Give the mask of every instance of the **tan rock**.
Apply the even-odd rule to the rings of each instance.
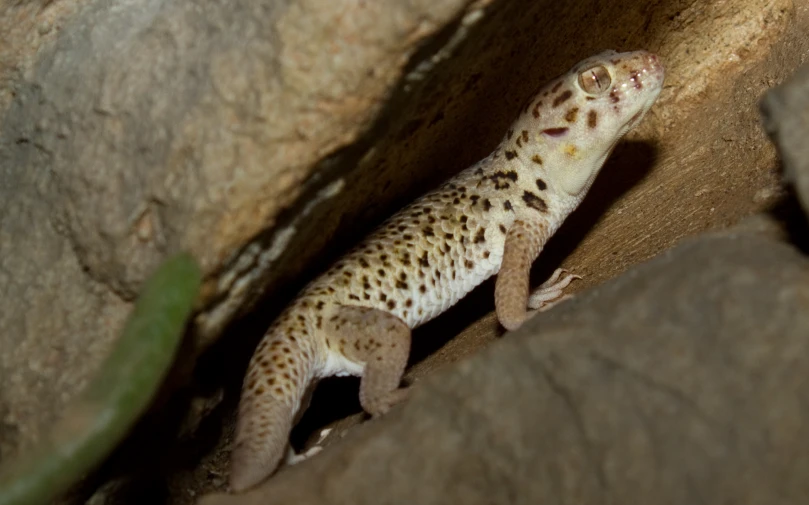
[[[803,504],[809,495],[809,482],[794,468],[802,466],[809,448],[805,385],[809,379],[809,356],[805,331],[809,321],[809,262],[795,248],[743,232],[692,239],[643,265],[533,319],[486,350],[419,383],[407,402],[381,419],[359,427],[306,462],[284,470],[258,488],[241,495],[211,495],[200,500],[198,505],[309,504],[441,504],[634,503],[688,505],[697,502],[751,504],[768,503]]]

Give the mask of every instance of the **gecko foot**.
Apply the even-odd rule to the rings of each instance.
[[[561,268],[557,268],[548,280],[540,286],[529,296],[528,303],[528,308],[539,311],[544,311],[565,300],[572,298],[574,296],[569,294],[564,294],[563,290],[575,279],[581,279],[581,276],[573,274],[566,270]]]
[[[322,451],[323,447],[319,445],[315,445],[302,453],[298,454],[290,447],[287,454],[286,461],[286,465],[291,466],[299,463]]]
[[[295,453],[294,449],[290,446],[288,450],[285,463],[289,466],[291,466],[299,463],[322,451],[323,448],[322,443],[332,430],[332,428],[328,428],[321,430],[318,441],[312,447],[300,454]]]

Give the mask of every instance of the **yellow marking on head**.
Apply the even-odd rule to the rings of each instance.
[[[570,157],[575,159],[579,159],[580,158],[578,149],[575,145],[567,143],[563,145],[563,149],[564,153]]]

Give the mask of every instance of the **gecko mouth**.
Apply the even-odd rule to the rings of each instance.
[[[637,112],[630,118],[630,119],[628,123],[630,129],[634,127],[639,121],[642,116],[644,111],[642,110]]]

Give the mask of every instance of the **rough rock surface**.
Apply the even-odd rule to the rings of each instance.
[[[806,212],[809,213],[809,144],[807,140],[809,136],[809,63],[802,66],[795,74],[782,84],[766,93],[761,103],[761,107],[764,125],[778,147],[779,153],[784,166],[785,178],[794,185],[798,196]]]
[[[364,426],[312,459],[282,472],[257,491],[238,497],[207,497],[199,502],[205,505],[242,505],[263,503],[377,503],[659,503],[664,504],[723,503],[807,503],[809,484],[804,477],[809,467],[809,414],[805,390],[809,379],[809,261],[790,246],[746,233],[733,232],[691,240],[628,273],[534,319],[482,353],[418,384],[413,399],[381,420]]]
[[[199,320],[201,336],[215,335],[245,302],[245,290],[263,290],[272,261],[283,247],[253,248],[239,255],[250,239],[276,225],[280,212],[307,191],[304,184],[319,161],[356,140],[372,123],[419,42],[462,14],[469,1],[458,0],[360,3],[309,0],[194,4],[160,0],[138,1],[90,2],[62,22],[59,36],[35,58],[19,58],[22,78],[10,84],[12,98],[0,131],[0,281],[4,288],[0,325],[2,391],[0,449],[5,455],[19,442],[35,439],[38,426],[51,421],[107,352],[142,280],[168,252],[188,249],[202,264],[208,279],[201,307],[214,303],[222,310]],[[53,7],[48,3],[3,6],[8,17]]]

